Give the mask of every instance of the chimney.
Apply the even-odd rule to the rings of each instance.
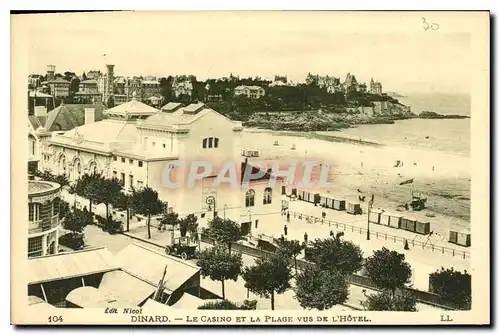
[[[90,124],[95,122],[95,108],[85,108],[85,124]]]
[[[34,109],[34,115],[39,118],[46,118],[47,116],[47,107],[45,106],[35,106]]]

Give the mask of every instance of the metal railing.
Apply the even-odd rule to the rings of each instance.
[[[34,233],[38,233],[52,229],[59,225],[59,214],[55,214],[49,219],[41,219],[33,221],[29,221],[29,233],[34,234]]]
[[[403,244],[408,240],[408,246],[422,248],[420,249],[435,252],[439,252],[443,254],[448,254],[454,257],[462,257],[463,259],[470,258],[470,253],[466,251],[456,249],[439,245],[432,244],[429,242],[424,243],[420,241],[386,233],[375,231],[370,228],[370,236],[390,242]],[[363,234],[367,234],[367,229],[349,224],[327,219],[325,219],[297,212],[289,211],[290,217],[297,218],[301,220],[305,220],[311,224],[320,223],[323,225],[327,225],[330,227],[340,228],[345,232],[349,232]]]

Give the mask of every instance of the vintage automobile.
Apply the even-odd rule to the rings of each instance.
[[[173,243],[170,245],[166,245],[164,250],[167,255],[171,255],[182,258],[184,260],[190,259],[196,257],[197,253],[198,244],[192,242],[189,237],[178,237],[173,239]]]

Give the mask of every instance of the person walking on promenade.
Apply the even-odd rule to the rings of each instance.
[[[286,215],[287,222],[290,222],[290,214],[288,211]]]
[[[308,241],[308,236],[307,231],[304,235],[304,242],[307,243]]]
[[[284,225],[284,235],[287,236],[288,229],[287,225]]]

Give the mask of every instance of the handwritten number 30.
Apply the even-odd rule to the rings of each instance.
[[[428,31],[430,29],[435,31],[439,29],[439,24],[435,23],[430,23],[432,24],[427,23],[426,19],[423,17],[422,16],[422,21],[424,25],[423,29],[426,31]]]

